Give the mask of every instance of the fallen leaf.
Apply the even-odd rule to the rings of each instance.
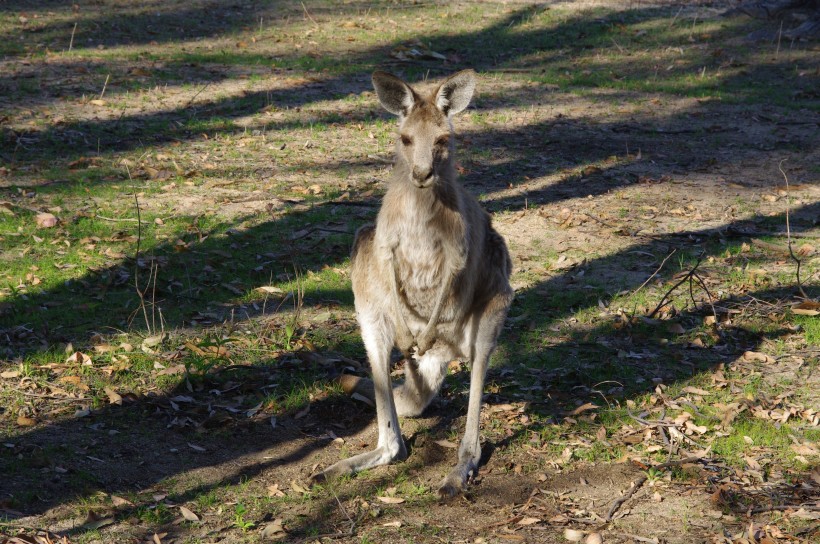
[[[135,504],[130,501],[124,498],[118,496],[112,495],[111,498],[113,505],[117,507],[122,506],[132,506]]]
[[[184,506],[179,506],[179,509],[184,518],[189,521],[196,522],[200,521],[200,518],[194,513],[190,510]]]
[[[277,518],[272,522],[266,525],[261,534],[261,539],[276,539],[284,537],[286,534],[283,524],[283,520],[281,518]]]
[[[585,544],[603,544],[603,540],[602,536],[599,532],[589,533],[584,541]]]
[[[291,488],[298,493],[302,494],[306,494],[310,492],[309,491],[308,489],[304,487],[295,480],[291,480]]]
[[[774,363],[776,359],[763,353],[751,351],[747,351],[743,353],[743,359],[747,361],[756,361],[766,363]]]
[[[397,520],[397,521],[388,522],[381,525],[384,527],[389,527],[398,528],[402,526],[402,522]]]
[[[0,372],[0,377],[1,377],[5,379],[10,379],[19,377],[20,373],[19,371],[5,371],[1,373]]]
[[[294,419],[299,419],[305,417],[310,411],[310,404],[307,405],[307,406],[295,414],[294,415]]]
[[[445,439],[440,439],[442,440],[438,440],[434,441],[434,443],[440,446],[445,448],[454,449],[458,448],[458,445],[450,441]]]
[[[110,404],[118,405],[122,405],[123,400],[121,395],[116,392],[113,388],[109,387],[105,387],[104,390],[108,396]]]
[[[83,524],[81,528],[85,530],[96,530],[101,528],[105,526],[113,524],[115,521],[113,517],[100,517],[93,512],[89,512],[88,516]]]
[[[91,104],[97,106],[106,106],[107,104],[106,100],[100,99],[93,99],[88,102]]]
[[[542,521],[538,518],[532,517],[525,517],[520,520],[519,520],[517,524],[523,526],[528,526]]]
[[[670,333],[677,334],[683,334],[687,331],[678,323],[671,323],[667,328],[667,329]]]
[[[388,504],[400,504],[405,502],[405,498],[396,497],[384,496],[380,496],[376,498],[382,502]]]
[[[36,223],[38,227],[45,228],[51,228],[57,225],[57,219],[54,215],[50,213],[45,212],[37,214],[36,218]]]
[[[20,415],[22,416],[18,416],[17,420],[17,424],[20,426],[32,426],[36,425],[37,421],[35,419],[25,416]]]
[[[593,410],[597,409],[599,406],[592,403],[586,403],[580,406],[579,406],[570,412],[569,415],[575,416],[580,414],[586,411]]]
[[[572,542],[580,542],[584,537],[583,531],[573,529],[569,528],[565,528],[563,534],[564,538]]]
[[[274,286],[269,286],[259,286],[253,290],[261,292],[268,294],[283,294],[284,292],[282,289]]]
[[[279,487],[278,483],[267,486],[268,496],[273,497],[282,497],[286,495]]]
[[[799,455],[810,456],[815,456],[820,455],[820,451],[817,447],[812,444],[805,443],[803,444],[792,444],[791,447],[792,450]]]
[[[698,387],[687,386],[682,389],[683,392],[688,393],[689,393],[701,396],[707,396],[711,394],[707,391],[703,389],[697,388]]]
[[[74,363],[78,364],[82,366],[92,366],[92,362],[91,358],[87,355],[81,352],[75,352],[66,359],[66,363]]]

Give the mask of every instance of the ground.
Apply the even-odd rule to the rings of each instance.
[[[7,0],[0,10],[0,427],[0,542],[597,542],[817,542],[820,537],[819,295],[820,61],[817,42],[748,38],[800,25],[799,13],[781,23],[726,15],[730,2],[318,2],[98,1],[85,4]],[[455,119],[460,179],[486,207],[513,254],[516,297],[490,369],[482,417],[483,463],[464,496],[441,503],[434,490],[453,463],[466,412],[468,365],[454,360],[440,398],[419,418],[402,420],[409,460],[311,489],[308,476],[341,458],[373,447],[376,438],[373,408],[344,394],[334,380],[343,372],[366,376],[367,363],[352,310],[347,258],[356,228],[374,218],[389,174],[396,125],[377,103],[369,81],[373,69],[389,70],[415,82],[470,67],[478,71],[478,90],[470,108]]]

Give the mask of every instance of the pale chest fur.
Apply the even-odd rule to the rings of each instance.
[[[421,317],[427,317],[435,305],[439,289],[452,273],[457,273],[465,266],[464,257],[466,250],[466,242],[463,229],[457,221],[455,229],[453,221],[448,221],[446,217],[436,216],[421,220],[418,216],[409,221],[407,217],[394,221],[386,222],[379,225],[385,235],[384,266],[392,268],[394,259],[400,295],[407,308]],[[450,312],[445,311],[445,316]]]

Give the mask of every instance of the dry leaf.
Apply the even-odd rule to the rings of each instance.
[[[0,372],[0,377],[1,377],[5,379],[10,379],[19,377],[20,373],[19,371],[5,371],[1,373]]]
[[[678,323],[671,323],[667,328],[667,329],[670,333],[677,334],[683,334],[687,331]]]
[[[296,480],[292,480],[291,483],[291,488],[298,493],[303,494],[305,494],[310,493],[308,489],[300,485]]]
[[[78,364],[82,366],[92,366],[92,362],[91,358],[87,355],[81,352],[77,351],[71,355],[66,359],[66,363],[74,363]]]
[[[573,529],[569,528],[565,528],[563,534],[564,538],[572,542],[580,542],[584,537],[583,531]]]
[[[37,423],[35,419],[25,416],[20,415],[22,416],[18,416],[17,420],[17,424],[20,426],[33,426]]]
[[[116,392],[113,388],[109,387],[105,387],[104,390],[108,396],[110,404],[118,405],[122,405],[123,400],[121,395]]]
[[[376,498],[382,502],[388,504],[400,504],[405,502],[405,498],[396,497],[384,496],[380,496]]]
[[[266,525],[261,534],[261,537],[263,540],[268,539],[276,539],[284,537],[286,534],[283,524],[283,520],[280,518],[276,518],[273,522]]]
[[[569,415],[575,416],[580,414],[586,411],[593,410],[597,409],[599,406],[592,403],[586,403],[569,412]]]
[[[541,521],[539,518],[531,517],[525,517],[520,520],[519,520],[517,524],[523,526],[528,526],[533,524],[538,523]]]
[[[35,218],[37,226],[43,228],[51,228],[57,225],[57,218],[53,214],[49,213],[38,213]]]
[[[398,528],[402,526],[402,522],[397,520],[397,521],[388,522],[381,525],[384,527],[389,527]]]
[[[130,501],[124,498],[118,496],[112,495],[111,498],[113,505],[117,507],[122,506],[132,506],[135,504]]]
[[[278,483],[267,486],[268,495],[272,497],[282,497],[286,494],[279,488],[279,484]]]
[[[179,509],[184,518],[189,521],[196,522],[200,521],[200,519],[197,515],[187,508],[183,506],[179,506]]]
[[[701,396],[707,396],[711,394],[707,391],[703,389],[697,388],[698,387],[687,386],[682,389],[683,392]]]
[[[820,455],[820,451],[817,447],[812,444],[806,443],[800,445],[796,444],[792,444],[791,447],[792,450],[799,455],[810,456],[815,456]]]
[[[103,106],[108,105],[106,101],[102,99],[93,99],[88,102],[91,104],[97,106]]]
[[[585,544],[603,544],[603,539],[601,534],[597,532],[589,534],[584,541]]]
[[[775,359],[763,353],[750,351],[743,352],[743,359],[747,361],[756,361],[766,363],[774,363]]]
[[[434,441],[434,443],[440,446],[445,448],[454,449],[458,448],[458,445],[450,441],[445,439],[440,439],[442,440],[438,440]]]

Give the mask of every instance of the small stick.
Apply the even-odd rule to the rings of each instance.
[[[654,317],[660,310],[663,306],[668,296],[678,287],[688,280],[690,280],[703,260],[703,255],[698,260],[694,267],[690,270],[688,274],[678,282],[665,293],[658,305],[648,316],[650,318]]]
[[[775,57],[777,59],[779,55],[779,51],[781,42],[782,30],[783,25],[783,21],[781,18],[781,22],[779,30]]]
[[[305,14],[318,28],[318,24],[308,11],[303,1],[299,0],[303,8]]]
[[[140,221],[138,219],[130,218],[111,218],[99,215],[95,215],[94,218],[112,222],[136,222]]]
[[[820,506],[804,505],[771,505],[773,506],[755,508],[749,511],[749,513],[754,514],[772,511],[777,511],[796,510],[803,509],[809,511],[820,511]]]
[[[109,82],[110,74],[108,74],[104,83],[104,85],[101,93],[99,98],[101,101],[103,97],[107,87],[107,83]]]
[[[648,279],[635,290],[630,296],[634,296],[654,278],[660,271],[669,258],[675,254],[678,248],[675,248],[670,254],[665,257],[659,266]]]
[[[71,35],[70,42],[68,50],[68,52],[72,52],[74,37],[78,23],[76,22],[75,21]]]
[[[187,103],[185,107],[186,108],[190,106],[193,102],[210,84],[210,82],[206,82],[200,89]]]
[[[683,5],[681,5],[681,6],[676,14],[673,18],[671,22],[669,23],[668,28],[670,28],[673,26],[681,12],[683,8]]]
[[[799,291],[804,298],[808,299],[807,295],[803,289],[800,277],[801,260],[796,257],[793,252],[790,229],[790,222],[789,218],[790,210],[789,181],[787,176],[782,167],[782,163],[788,159],[782,159],[778,165],[778,168],[783,176],[785,181],[786,191],[786,226],[787,244],[791,258],[796,262],[797,266],[796,275],[797,283]]]
[[[645,483],[648,478],[647,474],[649,470],[661,470],[684,464],[696,462],[702,460],[702,457],[696,456],[678,460],[670,461],[649,467],[645,473],[631,483],[631,487],[623,496],[616,500],[608,512],[605,521],[607,522],[611,521],[614,515],[623,503],[630,499],[639,488]]]

